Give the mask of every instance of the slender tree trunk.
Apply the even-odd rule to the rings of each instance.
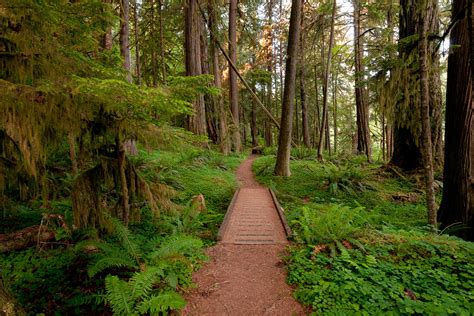
[[[241,151],[241,143],[239,115],[238,84],[237,79],[237,75],[230,65],[229,67],[230,71],[229,72],[230,100],[233,123],[232,141],[233,149],[237,153]],[[234,65],[237,65],[237,41],[236,37],[237,35],[236,31],[237,27],[237,12],[238,0],[230,0],[229,19],[229,55],[231,60]]]
[[[213,143],[218,144],[218,139],[217,130],[215,121],[216,115],[216,111],[213,97],[209,95],[204,95],[205,108],[207,133],[208,137]],[[209,60],[209,55],[207,35],[207,30],[205,25],[202,21],[200,38],[201,50],[201,58],[202,74],[210,75]]]
[[[333,77],[333,119],[334,139],[334,154],[337,155],[337,142],[338,134],[337,115],[337,72]]]
[[[305,43],[304,30],[304,2],[301,9],[302,11],[301,15],[301,19],[300,46],[300,67],[299,65],[300,73],[299,75],[300,79],[300,93],[302,117],[302,128],[303,144],[308,148],[312,147],[311,146],[310,140],[309,123],[307,104],[307,95],[305,85],[305,74],[306,76],[305,67],[305,48],[304,41]]]
[[[137,0],[135,0],[134,3],[134,27],[135,47],[135,54],[136,68],[137,84],[141,86],[141,78],[140,57],[139,40],[138,19],[138,7]]]
[[[287,53],[285,76],[285,82],[284,93],[282,103],[282,112],[279,137],[277,157],[275,168],[275,175],[282,176],[291,176],[290,167],[291,140],[293,113],[296,79],[296,70],[298,55],[298,45],[301,22],[301,12],[302,0],[292,0],[289,35]]]
[[[251,116],[251,129],[252,147],[254,148],[258,146],[258,135],[257,120],[256,103],[254,99],[252,99]],[[255,84],[252,88],[255,90]]]
[[[369,124],[369,113],[367,95],[367,91],[364,80],[363,51],[363,43],[361,29],[361,24],[360,13],[361,9],[359,4],[359,0],[353,0],[354,8],[354,41],[355,63],[355,86],[357,122],[358,144],[357,149],[359,153],[365,153],[369,162],[371,159],[371,148]]]
[[[270,44],[267,48],[267,54],[266,59],[267,65],[267,71],[271,74],[273,71],[273,50],[272,52],[273,47],[272,42],[273,44],[273,33],[272,35],[273,30],[272,26],[273,22],[273,4],[274,4],[273,0],[268,0],[267,11],[268,35],[268,40]],[[266,117],[267,124],[264,126],[269,130],[265,132],[267,133],[266,140],[266,146],[273,146],[272,125],[270,118]],[[267,102],[267,106],[271,112],[272,106],[271,108],[273,96],[272,87],[272,76],[270,79],[267,83],[266,92]]]
[[[422,149],[422,153],[424,164],[424,171],[428,212],[428,222],[435,230],[437,225],[435,198],[434,185],[434,178],[432,152],[431,128],[430,123],[430,110],[429,106],[430,100],[429,82],[428,75],[428,38],[429,22],[425,13],[431,11],[430,3],[425,0],[427,3],[421,11],[420,9],[420,19],[422,26],[420,29],[419,54],[420,62],[420,77],[421,103],[422,133],[423,140]]]
[[[112,48],[113,41],[112,40],[112,29],[111,27],[107,27],[104,34],[101,36],[100,41],[100,47],[104,50],[111,50]],[[111,3],[111,0],[103,0],[104,3],[108,5],[112,4]]]
[[[284,66],[283,62],[284,50],[283,52],[284,47],[282,39],[283,33],[282,29],[280,27],[279,50],[279,66],[280,90],[280,103],[283,99],[283,92],[284,88],[283,77]],[[280,0],[279,3],[279,16],[281,22],[283,18],[283,7],[282,0]]]
[[[72,171],[74,176],[78,174],[78,165],[76,151],[76,141],[73,133],[71,132],[68,133],[69,155],[71,161],[72,169]]]
[[[166,84],[167,80],[166,65],[165,55],[164,44],[164,40],[163,19],[163,0],[158,0],[158,6],[159,28],[159,32],[160,38],[159,43],[160,57],[162,76],[162,80],[163,84]]]
[[[129,20],[129,0],[121,0],[120,19],[121,17],[120,26],[120,49],[121,55],[123,59],[123,66],[126,72],[126,80],[131,83],[132,82],[131,67],[130,45],[129,43],[130,39]]]
[[[157,61],[155,45],[152,45],[151,57],[152,67],[152,79],[153,87],[157,87],[158,84],[157,79]],[[156,33],[155,28],[155,0],[151,0],[151,5],[150,9],[151,13],[151,33],[154,37]]]
[[[328,99],[328,86],[331,66],[332,56],[332,49],[334,45],[334,34],[335,18],[337,7],[336,0],[333,0],[332,16],[331,23],[330,40],[325,70],[325,73],[323,85],[323,105],[322,122],[317,156],[319,160],[322,160],[323,140],[328,133],[325,134],[325,129],[327,125],[328,119],[328,111],[327,106],[328,102],[327,97]]]
[[[210,48],[210,53],[212,60],[212,64],[214,79],[214,84],[216,88],[221,89],[222,87],[220,66],[219,65],[219,60],[218,49],[216,43],[215,34],[217,34],[217,19],[214,6],[212,0],[208,0],[208,7],[209,21],[208,21],[211,39]],[[222,96],[218,95],[213,97],[215,106],[218,114],[219,122],[219,138],[220,150],[224,155],[228,155],[230,151],[230,141],[228,133],[227,118],[223,100]]]
[[[448,77],[447,88],[445,150],[443,195],[438,217],[442,229],[457,224],[463,224],[469,228],[458,232],[463,238],[473,241],[474,237],[474,2],[467,0],[454,0],[452,6],[452,20],[461,17],[453,28],[450,35],[450,43],[451,47],[448,62]]]
[[[302,129],[303,143],[307,148],[311,148],[310,138],[309,125],[308,112],[306,100],[307,96],[306,97],[305,78],[306,73],[305,70],[305,49],[304,42],[305,38],[304,37],[304,5],[302,5],[301,21],[300,44],[300,62],[299,71],[300,87],[300,91],[302,122]]]
[[[294,127],[295,125],[295,132],[294,141],[297,146],[299,146],[300,142],[299,125],[298,104],[298,100],[299,99],[295,98],[294,105],[295,122]]]
[[[382,147],[382,159],[385,163],[386,159],[388,150],[385,149],[389,149],[386,146],[386,132],[385,119],[385,115],[383,112],[381,115],[381,120],[382,138]]]
[[[125,156],[126,158],[126,153],[123,142],[120,139],[120,137],[116,137],[116,147],[118,155],[118,166],[120,178],[120,184],[122,197],[122,209],[123,207],[122,219],[125,226],[127,226],[129,222],[130,211],[129,196],[128,187],[125,169],[126,169],[126,163]]]
[[[314,140],[313,145],[316,149],[319,143],[319,139],[317,139],[321,136],[319,134],[321,127],[321,121],[320,123],[321,117],[319,99],[319,91],[317,66],[315,64],[314,68],[315,76],[314,75],[315,96],[315,108],[316,114],[315,112],[314,127]]]
[[[185,46],[186,68],[186,76],[192,76],[201,75],[202,73],[200,36],[201,30],[201,21],[200,16],[198,13],[198,7],[197,0],[187,0],[185,11]],[[188,117],[187,124],[187,128],[196,135],[206,135],[206,118],[204,100],[203,96],[199,95],[193,103],[194,115]]]

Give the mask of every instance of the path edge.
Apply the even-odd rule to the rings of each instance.
[[[235,192],[230,204],[229,205],[226,212],[224,219],[219,229],[217,236],[217,240],[220,241],[223,239],[223,236],[227,227],[231,217],[231,213],[233,212],[234,206],[241,189],[239,187]]]
[[[268,188],[269,191],[272,198],[273,203],[278,213],[281,222],[282,222],[285,232],[287,239],[293,236],[293,232],[286,220],[286,218],[284,214],[284,210],[281,206],[276,196],[276,195],[271,188]]]

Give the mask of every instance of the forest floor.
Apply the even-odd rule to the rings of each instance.
[[[256,157],[252,156],[238,168],[236,175],[240,185],[240,191],[235,202],[227,227],[224,232],[222,241],[207,250],[210,261],[200,270],[194,274],[193,279],[197,287],[189,292],[185,299],[189,302],[183,312],[184,315],[305,315],[303,307],[292,298],[292,289],[286,282],[286,273],[282,259],[285,254],[287,243],[282,224],[273,205],[269,191],[255,181],[252,171],[252,163]]]

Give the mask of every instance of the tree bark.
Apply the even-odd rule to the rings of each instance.
[[[186,76],[196,76],[202,74],[200,37],[201,29],[201,21],[198,9],[197,0],[187,0],[185,10],[185,42]],[[188,130],[197,135],[206,135],[206,118],[204,100],[203,96],[199,95],[193,103],[194,115],[188,116],[187,125]]]
[[[282,176],[291,176],[290,167],[291,141],[295,90],[296,80],[296,70],[298,55],[297,51],[301,24],[301,12],[302,0],[292,0],[289,34],[287,53],[285,75],[285,84],[282,105],[282,111],[279,136],[277,158],[275,168],[275,175]]]
[[[421,102],[422,134],[423,142],[421,146],[423,159],[427,205],[428,211],[428,222],[435,230],[437,225],[435,198],[434,185],[434,178],[432,152],[431,128],[430,119],[430,110],[429,106],[430,100],[429,82],[428,75],[428,38],[429,22],[425,15],[431,11],[430,3],[425,0],[423,3],[428,2],[420,12],[420,19],[422,26],[420,29],[419,53],[420,65],[420,80]]]
[[[152,81],[153,87],[157,87],[158,83],[157,76],[157,60],[155,46],[154,44],[152,47],[151,55],[152,71]],[[151,33],[154,37],[156,33],[155,28],[155,0],[151,0],[150,2],[151,22]]]
[[[469,229],[459,231],[458,234],[465,239],[474,240],[474,94],[474,2],[466,0],[454,0],[452,6],[452,21],[459,17],[460,19],[453,28],[450,35],[450,42],[451,48],[448,60],[448,73],[446,111],[446,124],[443,195],[438,217],[442,229],[458,223],[466,225]]]
[[[418,70],[419,64],[419,56],[416,38],[420,31],[421,24],[417,16],[420,2],[413,0],[400,0],[399,34],[399,54],[402,66],[398,76],[392,80],[397,80],[400,89],[397,96],[393,96],[398,100],[395,107],[394,120],[393,154],[391,163],[405,170],[411,170],[423,167],[423,161],[420,144],[423,142],[420,128],[421,116],[421,107],[419,90],[414,87],[420,87]],[[430,103],[430,118],[432,129],[432,137],[435,141],[435,149],[439,150],[441,145],[439,134],[441,122],[440,118],[441,104],[439,89],[439,54],[436,50],[436,45],[435,41],[429,41],[428,56]],[[439,27],[438,5],[436,0],[428,0],[432,8],[430,12],[426,12],[426,18],[429,24],[429,34],[437,34]]]
[[[320,160],[322,160],[322,152],[323,148],[324,140],[328,133],[325,133],[325,130],[328,125],[328,110],[327,106],[328,102],[328,88],[332,57],[332,49],[334,45],[334,34],[335,18],[337,7],[336,0],[333,0],[332,16],[331,23],[330,40],[325,68],[325,72],[323,84],[323,99],[322,122],[320,132],[320,136],[318,148],[317,157]]]
[[[271,75],[273,72],[273,53],[272,49],[273,37],[272,31],[273,32],[272,26],[273,22],[273,4],[274,4],[273,0],[268,0],[267,11],[268,35],[268,40],[270,44],[267,48],[267,54],[266,59],[267,65],[267,70]],[[270,75],[270,80],[268,81],[266,89],[266,93],[267,107],[271,111],[272,100],[273,96],[272,89],[272,78]],[[272,125],[270,120],[267,116],[265,121],[269,121],[264,126],[269,130],[265,132],[268,134],[266,138],[266,146],[273,146]]]
[[[305,48],[304,44],[305,40],[304,35],[304,5],[302,5],[301,21],[300,44],[300,64],[299,68],[300,90],[301,110],[302,120],[302,128],[303,144],[308,148],[312,147],[311,146],[310,140],[309,123],[307,104],[307,95],[305,85],[305,74],[306,76],[305,67]]]
[[[210,32],[211,41],[209,49],[212,60],[212,67],[214,79],[214,84],[217,89],[221,89],[222,87],[221,75],[219,63],[218,47],[217,49],[215,34],[217,34],[217,19],[214,6],[212,0],[208,0],[208,14],[209,16],[208,25]],[[225,155],[228,155],[230,151],[230,141],[228,133],[227,118],[223,100],[222,96],[218,95],[213,97],[216,110],[218,114],[219,122],[219,143],[221,152]]]
[[[337,113],[337,73],[336,73],[333,78],[333,119],[334,139],[334,152],[336,156],[337,154],[337,143],[338,133],[338,129],[337,118],[338,120]]]
[[[258,146],[258,135],[257,120],[256,103],[254,99],[252,99],[251,115],[251,119],[250,123],[251,131],[252,147],[254,148]],[[255,86],[254,84],[252,88],[255,90]]]
[[[233,121],[232,143],[233,149],[237,153],[241,151],[241,144],[239,114],[238,92],[238,88],[237,75],[234,70],[229,64],[229,72],[230,102]],[[238,0],[230,0],[229,17],[229,55],[231,60],[234,65],[237,65],[237,41],[236,37],[237,19],[237,10]]]
[[[135,52],[136,70],[137,84],[141,86],[141,74],[140,59],[139,40],[138,19],[138,1],[136,0],[134,2],[134,27],[135,47]]]
[[[164,46],[164,40],[163,19],[163,13],[162,15],[163,7],[163,0],[158,0],[158,8],[159,28],[159,32],[160,38],[159,42],[160,58],[162,74],[162,81],[165,85],[167,81],[166,64]]]
[[[369,124],[369,115],[367,91],[364,79],[363,52],[363,44],[361,30],[361,24],[360,13],[361,9],[359,4],[359,0],[353,0],[354,10],[354,33],[355,73],[355,87],[357,122],[358,143],[357,148],[358,153],[364,153],[367,157],[369,163],[371,159],[371,148]]]
[[[205,95],[204,98],[205,105],[206,125],[208,138],[217,145],[218,139],[216,124],[216,111],[213,97],[209,95]],[[203,74],[209,75],[210,73],[209,59],[208,40],[206,26],[202,21],[201,26],[200,38],[201,56],[202,75]]]
[[[120,21],[120,49],[121,55],[123,59],[123,67],[126,72],[126,80],[131,83],[132,82],[131,67],[130,45],[129,43],[130,39],[129,20],[129,0],[121,0]]]
[[[125,159],[126,153],[123,142],[120,139],[120,137],[116,137],[116,144],[118,167],[119,171],[121,192],[122,196],[121,195],[122,209],[122,220],[125,226],[128,226],[130,215],[130,211],[129,194],[126,173],[126,161]]]

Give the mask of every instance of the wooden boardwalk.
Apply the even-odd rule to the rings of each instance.
[[[203,268],[193,275],[193,279],[197,287],[185,295],[188,303],[182,314],[199,316],[206,315],[267,315],[275,316],[304,315],[308,313],[293,299],[291,287],[286,284],[286,274],[281,256],[285,251],[287,242],[286,235],[289,229],[282,221],[278,209],[278,203],[273,199],[270,190],[258,184],[253,177],[251,167],[255,156],[242,163],[237,172],[240,188],[235,195],[229,208],[219,234],[220,242],[206,251],[211,260]]]
[[[243,187],[238,192],[232,207],[226,217],[226,221],[223,225],[221,236],[221,242],[227,244],[286,244],[287,242],[285,230],[269,190],[263,187],[259,188],[252,187],[250,188]]]

